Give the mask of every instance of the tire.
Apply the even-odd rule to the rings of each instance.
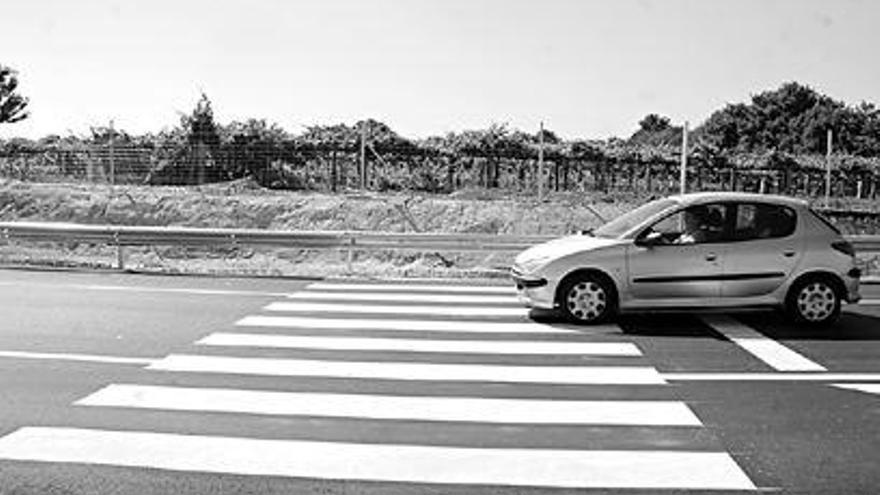
[[[565,318],[574,323],[585,325],[595,324],[606,321],[616,313],[616,293],[612,284],[603,277],[592,274],[575,275],[564,282],[559,293],[559,305]]]
[[[825,326],[833,323],[838,319],[841,309],[841,295],[835,283],[827,277],[819,276],[811,276],[796,282],[790,289],[786,301],[786,311],[791,319],[796,323],[814,326]]]

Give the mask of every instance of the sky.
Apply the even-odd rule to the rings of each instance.
[[[875,50],[880,46],[880,1],[870,0],[172,0],[0,0],[0,62],[19,71],[20,93],[30,98],[30,118],[17,124],[0,125],[0,137],[87,134],[91,126],[113,125],[134,135],[177,126],[181,114],[191,112],[203,91],[209,97],[218,124],[259,117],[297,134],[310,125],[351,124],[366,117],[382,121],[405,137],[419,138],[500,124],[536,133],[541,123],[566,139],[629,137],[647,113],[660,113],[678,124],[688,121],[693,128],[727,103],[745,102],[753,95],[795,80],[852,105],[865,101],[880,103],[880,68]]]

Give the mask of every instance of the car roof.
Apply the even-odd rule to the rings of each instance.
[[[790,206],[791,207],[807,207],[809,203],[805,200],[786,196],[739,192],[719,191],[721,192],[700,192],[669,196],[683,205],[701,204],[715,202],[745,202],[766,203]]]

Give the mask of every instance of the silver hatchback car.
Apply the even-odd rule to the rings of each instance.
[[[571,321],[587,324],[605,321],[618,312],[657,309],[771,307],[783,308],[796,322],[814,325],[831,324],[839,315],[842,302],[858,302],[860,270],[856,266],[855,251],[835,227],[810,208],[805,201],[786,197],[743,193],[715,192],[686,194],[652,201],[611,221],[589,233],[561,238],[530,248],[518,255],[511,270],[521,300],[529,307],[559,309]]]

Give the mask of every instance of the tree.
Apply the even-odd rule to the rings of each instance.
[[[233,179],[250,176],[263,186],[278,187],[288,185],[282,174],[285,170],[284,165],[299,162],[293,148],[293,142],[284,130],[276,124],[270,123],[263,119],[249,119],[243,122],[233,122],[222,129],[223,137],[221,146],[223,171],[226,178]]]
[[[875,105],[867,102],[862,102],[855,110],[860,115],[861,129],[854,140],[855,154],[862,156],[880,156],[880,109],[877,109]]]
[[[13,69],[0,64],[0,124],[5,123],[14,123],[22,120],[28,117],[28,113],[25,110],[28,104],[28,99],[16,93],[18,85],[17,74]]]
[[[670,127],[670,120],[668,117],[664,117],[654,113],[648,115],[639,122],[640,129],[649,132],[657,132],[662,131]]]
[[[215,159],[220,143],[220,136],[214,120],[210,100],[203,92],[191,116],[184,116],[181,123],[183,127],[189,130],[187,140],[189,147],[187,161],[190,168],[190,183],[202,184],[208,179],[220,180],[224,178],[218,176],[219,171],[215,165]],[[214,173],[208,177],[209,171]]]
[[[159,165],[152,170],[148,180],[152,184],[172,184],[176,185],[193,184],[201,184],[207,181],[224,180],[228,178],[217,162],[219,157],[220,137],[218,128],[214,121],[211,104],[204,92],[190,116],[182,113],[178,126],[173,129],[164,131],[148,139],[156,149]]]
[[[713,114],[696,131],[700,138],[724,151],[762,153],[775,151],[796,154],[809,153],[820,154],[825,152],[827,131],[834,131],[835,150],[867,156],[878,153],[876,133],[878,119],[876,109],[871,105],[864,103],[856,109],[796,82],[789,82],[775,90],[763,92],[753,96],[750,103],[730,104]]]
[[[746,149],[751,150],[754,145],[753,138],[756,134],[755,130],[758,125],[754,109],[744,103],[726,105],[724,109],[714,112],[704,124],[696,129],[696,137],[703,142],[708,143],[721,150],[739,150]]]
[[[681,142],[682,127],[671,125],[671,120],[667,117],[652,113],[642,119],[639,123],[640,128],[628,140],[629,144],[655,146],[680,146]]]
[[[191,116],[183,116],[182,123],[184,127],[189,129],[188,142],[192,144],[200,143],[214,149],[220,144],[220,139],[217,127],[214,122],[213,113],[210,100],[203,92],[201,97]]]

